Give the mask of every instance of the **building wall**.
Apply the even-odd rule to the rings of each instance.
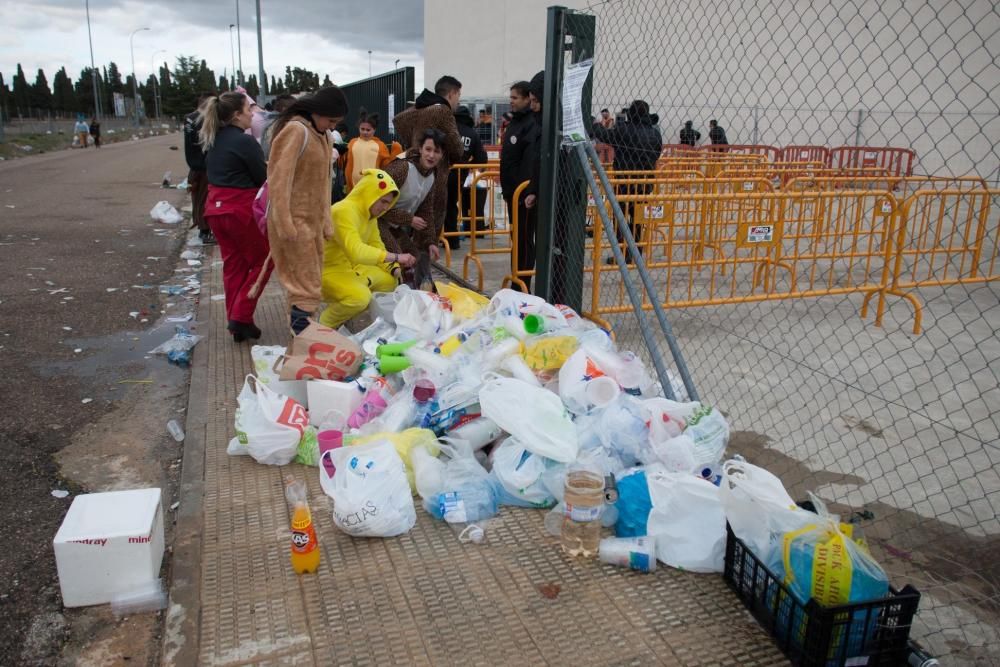
[[[463,97],[488,99],[508,97],[510,83],[530,78],[544,67],[545,41],[545,28],[548,6],[556,4],[572,8],[583,8],[589,3],[584,0],[571,0],[556,3],[551,0],[426,0],[424,14],[424,84],[430,88],[441,75],[450,74],[463,82]]]

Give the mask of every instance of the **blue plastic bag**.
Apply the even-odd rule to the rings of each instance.
[[[615,525],[615,532],[617,537],[641,537],[647,535],[647,522],[652,506],[645,472],[640,469],[626,476],[620,477],[616,480],[618,496],[615,506],[618,511],[618,520]]]

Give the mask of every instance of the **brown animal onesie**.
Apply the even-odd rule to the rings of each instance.
[[[381,237],[388,251],[395,253],[408,253],[416,256],[420,252],[426,252],[428,247],[435,244],[440,236],[441,230],[435,219],[434,198],[434,184],[436,184],[436,169],[425,172],[420,166],[419,149],[410,149],[405,155],[388,163],[384,169],[394,180],[400,192],[400,196],[393,208],[379,218],[379,228]],[[414,217],[421,217],[429,224],[425,230],[418,230],[410,227]],[[408,176],[415,171],[419,178],[410,180]],[[430,181],[430,190],[425,193],[426,179]]]
[[[433,192],[434,225],[439,235],[443,228],[447,207],[447,177],[451,164],[459,163],[464,153],[464,146],[450,105],[446,99],[425,88],[415,101],[415,106],[396,115],[393,121],[397,134],[405,143],[407,149],[418,148],[424,131],[430,127],[445,133],[444,155],[438,165]]]
[[[311,313],[318,309],[322,300],[322,266],[325,239],[332,237],[331,208],[331,169],[332,151],[326,135],[317,131],[309,120],[303,117],[296,117],[289,121],[272,140],[268,165],[268,236],[271,254],[280,281],[287,292],[289,305]]]

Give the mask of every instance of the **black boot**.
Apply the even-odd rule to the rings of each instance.
[[[309,326],[311,314],[295,306],[292,306],[290,316],[290,327],[296,335],[302,332],[302,331]]]
[[[252,339],[255,340],[261,338],[262,331],[252,323],[246,323],[230,320],[228,323],[227,329],[232,335],[235,342],[241,342]]]

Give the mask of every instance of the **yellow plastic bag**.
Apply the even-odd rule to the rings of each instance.
[[[474,319],[490,302],[487,298],[475,292],[451,283],[435,283],[438,293],[452,302],[452,311],[458,319]]]
[[[525,341],[525,349],[522,355],[527,365],[535,372],[544,371],[555,371],[560,369],[565,363],[577,350],[579,346],[579,340],[572,336],[543,336],[535,338],[530,338]]]
[[[405,465],[407,478],[412,492],[416,492],[414,473],[412,468],[411,453],[416,446],[424,446],[432,456],[438,456],[440,450],[437,439],[432,430],[417,428],[410,428],[400,432],[383,432],[362,436],[353,437],[344,441],[347,446],[355,446],[382,440],[387,440],[392,443]]]

